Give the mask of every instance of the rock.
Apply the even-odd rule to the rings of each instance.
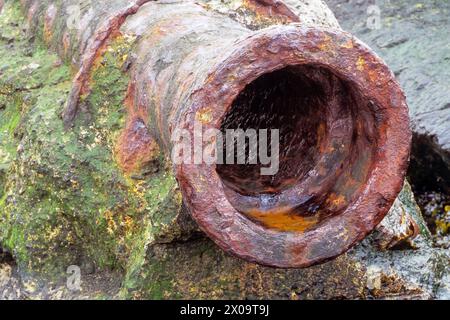
[[[94,274],[96,269],[95,264],[94,262],[90,261],[84,261],[81,266],[81,270],[86,274]]]
[[[284,0],[283,2],[287,4],[301,19],[301,23],[310,26],[315,26],[320,25],[327,28],[340,28],[339,24],[330,8],[326,5],[324,1],[320,0],[301,1],[295,0]]]
[[[13,300],[20,299],[22,296],[20,281],[13,275],[13,269],[11,265],[6,263],[0,263],[0,300]]]
[[[8,284],[11,279],[11,275],[12,269],[10,265],[6,264],[1,264],[0,267],[0,287],[4,287]]]
[[[439,186],[448,192],[450,187],[450,92],[447,81],[450,77],[450,52],[449,47],[450,35],[448,31],[450,27],[450,2],[434,0],[421,3],[411,0],[401,0],[397,1],[383,0],[376,1],[376,5],[380,10],[380,24],[374,28],[368,23],[368,19],[374,15],[370,10],[371,2],[363,0],[360,5],[356,5],[355,1],[339,0],[326,0],[327,3],[341,23],[343,28],[353,33],[364,41],[382,57],[393,70],[406,93],[415,134],[412,160],[411,175],[421,182],[425,181],[428,185],[435,188]]]
[[[395,202],[389,213],[376,229],[373,235],[374,244],[377,245],[380,250],[388,250],[400,245],[408,246],[413,249],[413,240],[421,233],[430,238],[430,234],[420,215],[420,210],[415,202],[409,183],[406,181],[403,192]]]
[[[407,182],[404,188],[387,219],[374,234],[346,254],[332,261],[305,269],[289,270],[275,269],[249,263],[226,254],[219,249],[209,240],[202,238],[184,243],[149,245],[144,259],[131,261],[121,294],[126,298],[166,299],[181,298],[202,299],[206,298],[229,299],[261,298],[266,299],[363,299],[367,298],[386,299],[429,299],[444,295],[447,289],[443,277],[448,273],[449,267],[448,255],[445,250],[433,248],[430,236],[413,196],[410,186]],[[416,239],[404,233],[403,227],[409,225],[395,219],[401,217],[417,227]],[[380,245],[393,244],[397,247],[402,242],[410,242],[411,246],[397,250],[385,250],[393,246],[386,246],[380,251]],[[384,230],[389,222],[393,223],[388,232]]]
[[[450,273],[447,272],[444,276],[442,280],[441,279],[441,284],[442,284],[436,296],[436,299],[443,300],[449,300],[450,298]]]

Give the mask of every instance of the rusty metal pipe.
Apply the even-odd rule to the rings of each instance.
[[[281,1],[244,1],[251,17],[249,25],[214,10],[211,1],[143,1],[131,4],[127,1],[114,1],[110,15],[92,16],[90,25],[95,25],[88,37],[79,36],[71,48],[79,48],[70,53],[66,46],[58,49],[61,55],[68,55],[80,67],[65,118],[69,122],[75,117],[79,93],[87,90],[89,69],[108,37],[118,32],[138,37],[127,100],[128,122],[120,143],[123,154],[129,152],[126,144],[137,139],[145,142],[140,149],[144,154],[150,148],[163,150],[169,156],[174,148],[171,138],[174,130],[183,130],[194,136],[195,122],[201,122],[205,131],[209,129],[225,130],[237,128],[280,129],[280,171],[270,178],[260,175],[258,165],[173,164],[173,168],[183,194],[186,206],[203,231],[223,249],[246,260],[277,267],[305,267],[337,257],[369,234],[386,215],[402,187],[409,156],[411,135],[407,107],[403,93],[390,70],[369,48],[349,34],[339,29],[307,26]],[[55,30],[59,10],[71,1],[22,1],[26,9],[45,12],[45,30]],[[199,148],[191,140],[191,149]],[[49,42],[57,43],[52,35]]]

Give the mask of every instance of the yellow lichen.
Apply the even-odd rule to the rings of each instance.
[[[366,63],[365,59],[363,58],[365,57],[360,56],[357,61],[357,69],[360,71],[364,71]]]

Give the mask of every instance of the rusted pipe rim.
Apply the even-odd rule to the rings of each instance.
[[[339,99],[332,103],[323,98],[326,132],[314,148],[319,150],[308,173],[303,175],[292,185],[277,191],[275,204],[267,211],[253,215],[249,208],[253,205],[257,210],[263,211],[260,197],[231,188],[226,184],[214,165],[181,164],[175,167],[182,192],[193,217],[207,235],[226,251],[245,259],[266,265],[286,268],[305,267],[331,259],[343,253],[365,237],[379,224],[390,208],[402,187],[409,158],[411,134],[409,124],[408,110],[403,93],[390,70],[368,47],[349,34],[338,30],[323,30],[295,25],[267,28],[237,43],[213,70],[201,88],[192,95],[190,106],[177,128],[192,130],[198,113],[208,113],[203,129],[215,128],[220,129],[238,96],[262,76],[290,68],[323,76],[311,80],[319,91],[336,93]],[[286,205],[303,211],[281,213],[282,223],[273,222]],[[312,209],[311,204],[316,204],[318,208]],[[342,141],[342,148],[335,144]]]

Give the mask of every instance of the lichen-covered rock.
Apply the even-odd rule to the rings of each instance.
[[[352,32],[364,41],[380,55],[391,67],[405,91],[407,98],[415,134],[413,146],[412,165],[409,173],[424,186],[433,189],[439,187],[448,194],[450,190],[450,92],[448,86],[448,80],[450,76],[450,52],[449,48],[450,2],[437,0],[427,1],[400,0],[396,1],[382,0],[376,1],[375,5],[366,1],[326,0],[328,4],[340,21],[343,28]]]
[[[302,0],[284,0],[283,2],[297,14],[301,19],[301,23],[310,26],[321,26],[325,28],[340,28],[339,23],[333,13],[323,0],[310,0],[306,1]]]
[[[124,267],[135,237],[148,228],[156,241],[168,241],[178,237],[182,238],[184,230],[178,223],[189,225],[190,221],[184,221],[180,194],[174,177],[163,165],[148,178],[125,176],[115,161],[115,143],[125,122],[123,103],[128,83],[127,75],[122,71],[133,39],[117,37],[108,47],[107,51],[96,64],[92,74],[92,92],[80,102],[85,111],[74,129],[70,131],[64,130],[61,114],[70,90],[73,75],[69,67],[37,44],[31,43],[26,33],[26,25],[17,5],[8,2],[1,17],[1,36],[2,42],[0,58],[0,100],[3,106],[0,110],[0,170],[1,175],[0,228],[0,242],[12,251],[24,269],[49,275],[62,274],[67,266],[89,259],[101,267]]]
[[[420,235],[430,238],[430,233],[426,224],[420,215],[420,210],[415,201],[414,196],[411,190],[411,186],[406,181],[403,192],[399,196],[388,214],[382,222],[378,226],[373,234],[373,238],[375,243],[379,249],[384,250],[391,249],[398,246],[407,246],[414,247],[413,244],[415,238]]]
[[[371,297],[378,298],[409,299],[432,299],[445,294],[446,290],[445,277],[449,273],[450,261],[449,253],[445,249],[435,248],[430,233],[415,201],[410,186],[406,184],[397,201],[386,218],[370,238],[366,240],[349,253],[354,258],[364,264],[366,272],[367,288]],[[396,218],[411,222],[417,230],[416,238],[406,237],[403,226],[408,226],[409,224],[396,223]],[[394,244],[389,251],[382,246],[389,243]],[[390,222],[387,233],[386,225]],[[394,238],[394,243],[390,242]]]
[[[341,257],[330,263],[306,269],[296,270],[289,270],[275,269],[252,264],[231,256],[218,249],[209,239],[197,239],[184,244],[155,245],[149,248],[144,262],[141,266],[139,272],[133,274],[133,279],[126,279],[122,293],[127,298],[164,299],[191,298],[196,299],[301,299],[364,298],[365,292],[364,269],[359,263],[346,256]]]
[[[202,299],[206,298],[227,299],[353,299],[375,298],[410,299],[428,299],[444,295],[447,290],[444,277],[448,273],[449,258],[445,251],[433,248],[429,233],[415,202],[410,188],[407,184],[387,218],[408,217],[418,228],[417,237],[413,239],[403,234],[401,222],[394,226],[391,233],[380,236],[381,231],[377,231],[362,243],[345,255],[321,265],[299,270],[282,270],[255,265],[225,254],[210,241],[202,238],[183,243],[147,246],[146,254],[131,262],[129,272],[125,279],[121,293],[123,297],[140,299],[183,298]],[[396,238],[396,245],[406,242],[410,245],[394,250],[380,249],[380,243],[384,244]]]

